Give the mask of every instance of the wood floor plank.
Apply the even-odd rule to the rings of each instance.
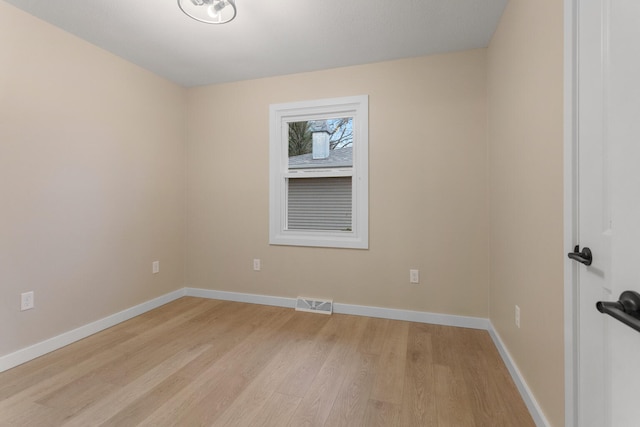
[[[379,362],[380,366],[377,372],[371,394],[371,399],[394,404],[402,404],[405,377],[406,357],[409,326],[409,322],[391,321],[388,325],[387,329],[384,335],[383,345]]]
[[[210,425],[225,410],[267,363],[285,335],[278,335],[277,330],[291,320],[292,312],[281,311],[274,317],[250,334],[210,367],[204,371],[190,384],[144,421],[141,425],[155,426],[160,425]],[[260,347],[260,351],[254,350]]]
[[[55,374],[73,367],[81,361],[135,338],[140,331],[149,331],[153,326],[157,326],[168,319],[175,319],[177,315],[191,312],[206,302],[202,299],[185,297],[119,324],[76,342],[71,346],[67,346],[29,362],[2,373],[3,380],[0,384],[0,400],[17,393],[23,389]]]
[[[5,427],[30,427],[57,426],[61,425],[66,417],[66,413],[32,402],[27,402],[21,406],[22,410],[13,412],[6,414],[0,414],[0,426]]]
[[[367,319],[360,317],[355,318],[342,315],[333,315],[331,321],[336,323],[336,330],[339,335],[335,345],[297,408],[288,425],[292,427],[315,426],[324,426],[345,378],[348,367],[348,361],[357,351],[357,346],[361,339],[367,324]]]
[[[243,303],[239,308],[235,302],[229,306],[232,310],[227,311],[222,319],[216,318],[202,317],[200,325],[201,329],[197,342],[201,344],[212,343],[212,348],[203,354],[180,371],[180,375],[195,379],[201,376],[202,372],[226,355],[252,334],[256,334],[262,324],[269,324],[270,320],[283,311],[274,307],[258,307]]]
[[[400,417],[401,409],[400,405],[371,399],[369,399],[365,413],[363,424],[363,426],[370,427],[383,427],[400,426]]]
[[[164,403],[181,390],[191,383],[192,379],[174,373],[152,389],[131,400],[129,404],[103,423],[100,427],[113,427],[134,426],[138,425],[151,414],[160,408]]]
[[[281,357],[275,360],[267,366],[257,378],[248,385],[214,422],[211,426],[218,427],[224,427],[251,426],[255,419],[261,415],[267,402],[276,392],[274,391],[281,382],[282,377],[289,368],[288,358]]]
[[[125,386],[113,391],[103,398],[86,408],[77,415],[66,421],[63,425],[67,427],[82,427],[102,424],[115,415],[131,401],[152,389],[166,379],[169,375],[187,364],[208,348],[200,345],[199,347],[186,349],[169,358],[158,364],[144,374]]]
[[[314,350],[310,347],[315,343],[315,340],[305,339],[293,339],[284,343],[276,354],[267,365],[229,406],[213,424],[215,426],[230,426],[253,425],[259,417],[261,413],[265,411],[265,407],[274,394],[297,372],[299,362],[307,360],[308,353]],[[296,327],[297,331],[287,331],[291,338],[305,329],[310,336],[314,336],[320,328],[323,336],[331,333],[331,328],[324,328],[329,322],[328,318],[314,314],[305,313],[297,316]]]
[[[472,403],[471,410],[478,426],[509,426],[516,425],[526,427],[531,427],[535,425],[522,399],[519,398],[519,393],[489,335],[484,331],[479,331],[479,338],[476,342],[475,358],[473,362],[469,361],[462,366],[463,374],[469,389]]]
[[[25,411],[24,407],[48,395],[49,395],[75,381],[92,371],[101,367],[107,361],[114,360],[120,356],[117,351],[110,349],[103,352],[99,358],[90,358],[83,361],[74,367],[44,378],[38,383],[0,401],[0,417],[8,414]]]
[[[375,373],[375,366],[379,356],[369,354],[355,353],[355,360],[351,362],[350,366],[339,392],[335,400],[328,418],[325,425],[334,426],[353,426],[362,425]]]
[[[221,307],[213,305],[189,320],[189,328],[196,330],[190,339],[193,345],[211,344],[209,348],[148,392],[131,401],[128,405],[106,422],[105,425],[117,426],[124,425],[136,425],[163,406],[166,402],[186,387],[206,369],[226,354],[248,335],[256,330],[257,326],[276,314],[278,310],[271,307],[261,307],[257,311],[253,305],[228,302],[224,302]]]
[[[287,395],[276,392],[272,394],[270,398],[262,408],[261,412],[246,426],[265,427],[281,427],[287,424],[291,418],[295,410],[301,401],[301,397]]]
[[[60,414],[65,414],[65,418],[68,418],[90,406],[105,396],[120,389],[120,387],[112,384],[106,383],[98,378],[90,376],[85,376],[62,387],[41,399],[36,400],[36,403],[50,408],[57,409]]]
[[[203,309],[213,309],[222,302],[216,300],[216,304],[212,304],[200,298],[190,297],[184,297],[167,304],[166,304],[114,326],[108,330],[116,332],[124,332],[137,335],[152,330],[158,326],[165,325],[170,321],[179,323],[183,320],[193,317],[195,313],[201,313]]]
[[[318,325],[322,326],[318,333],[307,337],[301,345],[297,346],[296,351],[289,354],[289,364],[290,368],[287,373],[283,376],[281,384],[277,390],[279,393],[299,397],[304,397],[327,358],[338,338],[337,333],[337,323],[332,321],[325,316],[319,316],[316,314],[304,313],[304,316],[314,318]]]
[[[380,354],[382,350],[385,338],[385,333],[389,325],[390,321],[389,319],[371,318],[368,322],[362,338],[357,349],[362,353],[376,355]]]
[[[451,426],[464,427],[475,427],[476,423],[473,414],[470,410],[468,391],[462,379],[462,373],[448,366],[438,365],[434,365],[434,371],[436,388],[435,395],[437,410],[437,425],[443,427]]]
[[[411,324],[409,328],[404,386],[401,416],[401,426],[437,426],[437,412],[435,398],[435,376],[433,370],[433,348],[431,337],[433,328],[431,325]]]
[[[125,340],[113,340],[114,334],[119,333],[112,328],[51,353],[33,361],[36,367],[34,376],[26,375],[24,381],[20,381],[20,373],[28,372],[31,363],[21,366],[0,374],[3,378],[7,377],[8,385],[0,396],[0,413],[7,411],[12,407],[17,411],[24,401],[36,401],[56,392],[60,388],[89,374],[100,372],[105,366],[126,358],[127,352],[148,348],[147,344],[155,340],[161,342],[166,335],[172,328],[187,321],[190,316],[200,311],[199,307],[203,307],[203,301],[199,299],[187,298],[186,303],[181,300],[176,301],[178,306],[184,307],[184,312],[179,315],[162,317],[167,310],[165,306],[157,309],[163,319],[162,323],[156,320],[154,326],[136,335],[126,331],[126,326],[114,327],[121,330]],[[121,324],[134,324],[138,321],[137,317]],[[52,369],[46,369],[47,360],[52,362]],[[0,384],[6,384],[2,380]]]
[[[487,331],[336,314],[329,316],[299,312],[286,308],[186,297],[177,300],[4,373],[0,373],[0,426],[155,426],[321,426],[484,427],[505,426],[530,427],[535,425]]]
[[[135,337],[135,335],[127,332],[113,332],[109,329],[100,334],[99,342],[96,342],[96,335],[84,339],[77,342],[72,346],[67,346],[46,355],[2,373],[3,380],[0,384],[0,401],[15,395],[42,382],[47,379],[73,368],[87,359],[111,349]]]

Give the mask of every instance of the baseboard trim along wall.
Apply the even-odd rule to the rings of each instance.
[[[346,314],[417,322],[477,329],[488,330],[489,319],[432,313],[397,309],[337,303],[333,303],[333,313],[340,314]],[[196,297],[267,305],[294,308],[296,300],[295,298],[278,297],[222,291],[193,288],[186,288],[186,295]]]
[[[529,411],[537,427],[550,427],[549,423],[520,372],[497,332],[490,321],[488,331],[501,356]]]
[[[177,299],[185,295],[185,288],[183,288],[142,303],[88,324],[43,341],[9,354],[0,357],[0,372],[2,372],[75,342],[108,328],[118,324]]]
[[[280,297],[185,287],[114,314],[7,355],[0,357],[0,373],[94,334],[184,296],[188,296],[291,308],[295,307],[295,298]],[[488,331],[515,383],[537,426],[542,427],[550,426],[535,398],[489,319],[377,307],[334,303],[333,312],[339,314],[346,314],[408,321],[484,330]]]
[[[296,299],[294,298],[278,297],[262,295],[222,291],[187,287],[185,290],[185,295],[188,296],[229,301],[275,306],[281,307],[294,308]]]

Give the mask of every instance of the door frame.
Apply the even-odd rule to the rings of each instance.
[[[564,301],[565,393],[565,427],[577,427],[578,401],[578,359],[579,355],[577,338],[578,334],[578,307],[579,301],[577,293],[577,263],[571,261],[566,257],[566,253],[571,252],[578,239],[578,202],[577,183],[578,163],[577,156],[578,152],[577,129],[578,124],[577,115],[577,78],[578,74],[577,65],[577,23],[578,0],[564,0],[564,106],[563,110],[564,140],[563,148],[564,160],[564,262]]]

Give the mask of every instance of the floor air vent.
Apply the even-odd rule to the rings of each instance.
[[[301,311],[319,313],[328,314],[328,315],[332,314],[332,300],[320,300],[298,297],[296,302],[295,311]]]

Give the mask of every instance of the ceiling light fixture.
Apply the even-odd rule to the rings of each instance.
[[[229,22],[235,18],[236,12],[235,0],[178,0],[178,4],[180,8],[185,14],[194,19],[201,22],[215,24],[223,24]]]

